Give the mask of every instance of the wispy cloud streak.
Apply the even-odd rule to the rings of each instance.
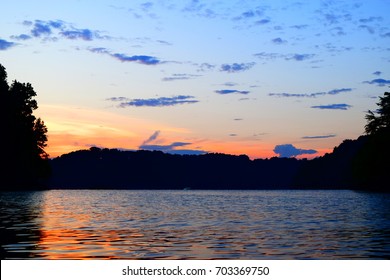
[[[104,54],[108,55],[122,62],[135,62],[140,64],[149,65],[156,65],[161,63],[161,61],[157,58],[152,56],[142,55],[137,55],[129,56],[124,54],[118,53],[114,53],[105,48],[89,48],[88,50],[91,52],[95,53]]]
[[[323,135],[307,136],[303,136],[302,139],[324,139],[336,137],[336,134],[331,134],[327,135]]]
[[[132,106],[137,107],[159,107],[172,106],[184,104],[190,104],[200,102],[193,97],[195,96],[181,95],[177,96],[169,97],[164,97],[145,99],[130,99],[122,97],[114,97],[106,99],[109,101],[119,102],[118,107],[124,108]]]
[[[315,54],[305,53],[294,53],[286,54],[278,53],[274,53],[260,52],[253,55],[260,59],[264,60],[268,60],[283,59],[288,61],[291,60],[300,62],[302,61],[309,60],[315,57],[316,56]],[[273,42],[279,44],[286,42],[280,38],[275,38],[277,39],[273,39]]]
[[[362,82],[365,83],[373,85],[381,86],[381,87],[383,86],[390,85],[390,80],[383,79],[381,78],[377,78],[379,79],[374,79],[370,81],[366,81]]]
[[[339,89],[333,89],[326,92],[322,92],[306,93],[301,94],[287,93],[271,93],[267,94],[270,96],[281,97],[285,97],[290,98],[288,97],[299,98],[314,98],[319,96],[330,95],[335,95],[346,92],[350,92],[354,89],[350,88],[341,88]]]
[[[16,45],[16,43],[7,41],[3,39],[0,39],[0,50],[6,50]]]
[[[185,74],[174,74],[169,77],[165,77],[161,80],[164,81],[172,81],[183,80],[187,80],[195,78],[200,76],[202,75]]]
[[[160,151],[166,153],[175,154],[179,154],[183,155],[187,154],[198,155],[204,154],[207,152],[202,150],[186,149],[179,149],[177,148],[185,147],[193,144],[189,142],[174,142],[170,144],[162,145],[158,143],[157,139],[160,135],[160,130],[156,131],[138,147],[142,150]]]
[[[343,103],[341,104],[337,104],[321,105],[311,106],[311,108],[317,109],[321,109],[338,110],[347,110],[353,106]]]
[[[248,91],[244,91],[232,89],[225,89],[221,90],[216,90],[215,92],[222,95],[231,94],[247,94],[251,93]]]
[[[29,27],[31,36],[26,34],[16,35],[12,36],[20,40],[25,40],[35,38],[43,38],[47,40],[56,40],[60,37],[67,39],[74,40],[78,40],[91,41],[95,39],[110,39],[110,36],[103,36],[100,31],[91,29],[85,28],[80,29],[73,26],[73,25],[61,20],[51,20],[47,21],[41,20],[36,20],[32,21],[24,21],[22,24]]]
[[[240,63],[226,64],[222,64],[220,70],[220,71],[224,72],[233,73],[246,71],[253,67],[256,64],[253,62],[249,63]]]
[[[157,139],[160,133],[160,131],[158,130],[154,132],[149,138],[144,141],[140,147],[144,146],[149,144]]]

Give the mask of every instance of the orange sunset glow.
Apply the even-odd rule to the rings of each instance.
[[[157,143],[170,143],[180,138],[184,141],[192,141],[188,148],[198,149],[210,152],[233,154],[238,155],[245,154],[252,158],[267,158],[274,157],[273,145],[268,142],[263,142],[260,136],[257,140],[249,139],[243,139],[239,138],[234,141],[230,139],[196,139],[193,132],[185,128],[175,127],[159,122],[131,117],[114,113],[98,111],[94,109],[42,104],[38,110],[38,115],[45,120],[48,130],[48,145],[46,150],[50,157],[53,158],[76,150],[85,149],[95,146],[103,148],[115,148],[127,150],[137,150],[149,135],[158,128],[163,130],[163,135],[158,139]],[[331,149],[318,149],[318,153],[313,156],[299,156],[311,158],[322,155],[331,151]]]

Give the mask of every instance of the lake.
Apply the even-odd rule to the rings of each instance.
[[[390,259],[390,194],[334,190],[216,191],[184,190],[180,191],[116,190],[51,190],[34,192],[0,192],[1,224],[1,259],[272,259]]]

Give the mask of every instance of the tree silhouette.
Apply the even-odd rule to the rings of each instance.
[[[374,134],[383,129],[389,129],[390,127],[390,92],[385,92],[383,97],[378,97],[381,99],[380,100],[377,104],[379,108],[377,109],[375,114],[373,111],[369,110],[365,117],[367,121],[367,123],[365,126],[365,130],[366,134]]]
[[[42,183],[42,179],[49,175],[49,170],[48,155],[45,150],[47,139],[47,129],[44,123],[40,118],[36,118],[32,112],[38,108],[37,103],[35,99],[36,93],[30,83],[21,83],[14,80],[10,87],[7,82],[7,73],[4,67],[0,63],[0,99],[1,103],[0,118],[2,122],[1,131],[1,145],[2,149],[0,186],[2,190],[36,187]]]

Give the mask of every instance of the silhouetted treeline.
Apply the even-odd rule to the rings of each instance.
[[[299,169],[301,162],[295,159],[280,159],[276,158],[261,160],[251,160],[245,155],[237,156],[222,154],[188,155],[176,155],[168,154],[158,151],[121,151],[114,149],[107,149],[91,148],[91,149],[78,151],[63,155],[51,161],[53,173],[51,183],[52,187],[69,188],[116,188],[181,189],[185,188],[204,189],[227,189],[268,188],[288,188],[292,183],[293,174]]]
[[[355,140],[346,140],[335,148],[333,152],[312,160],[289,158],[282,158],[260,159],[251,160],[245,155],[237,156],[222,154],[188,155],[176,155],[168,154],[158,151],[122,151],[115,149],[107,149],[93,148],[72,152],[51,160],[52,174],[50,181],[50,187],[57,188],[96,188],[135,189],[182,189],[186,188],[199,189],[349,189],[379,191],[390,191],[389,184],[390,180],[390,156],[389,152],[390,134],[388,130],[384,131],[379,134],[362,136]]]
[[[31,84],[14,81],[9,85],[7,81],[7,74],[5,69],[0,63],[0,98],[1,102],[0,117],[2,122],[1,129],[0,145],[1,149],[0,166],[0,190],[9,190],[34,189],[41,188],[44,181],[50,175],[48,156],[44,150],[47,139],[47,129],[42,120],[33,116],[33,111],[38,108],[37,102],[34,98],[36,94]]]
[[[157,151],[122,151],[115,149],[104,149],[94,148],[73,152],[57,158],[51,161],[53,175],[50,181],[50,186],[54,188],[105,188],[128,189],[182,189],[186,188],[201,189],[361,189],[377,191],[384,191],[388,190],[389,175],[388,170],[389,164],[386,169],[382,164],[389,163],[390,156],[382,161],[372,153],[373,149],[380,155],[385,155],[380,150],[376,139],[372,139],[368,136],[363,136],[356,140],[346,140],[331,153],[312,160],[300,160],[293,158],[278,158],[250,160],[247,156],[235,156],[223,154],[189,155],[175,155],[167,154]]]
[[[357,140],[345,140],[342,144],[335,148],[333,152],[307,162],[300,170],[296,179],[295,184],[306,188],[312,188],[316,186],[320,188],[329,188],[337,186],[347,188],[376,191],[390,191],[390,134],[388,129],[373,135],[360,136]]]

